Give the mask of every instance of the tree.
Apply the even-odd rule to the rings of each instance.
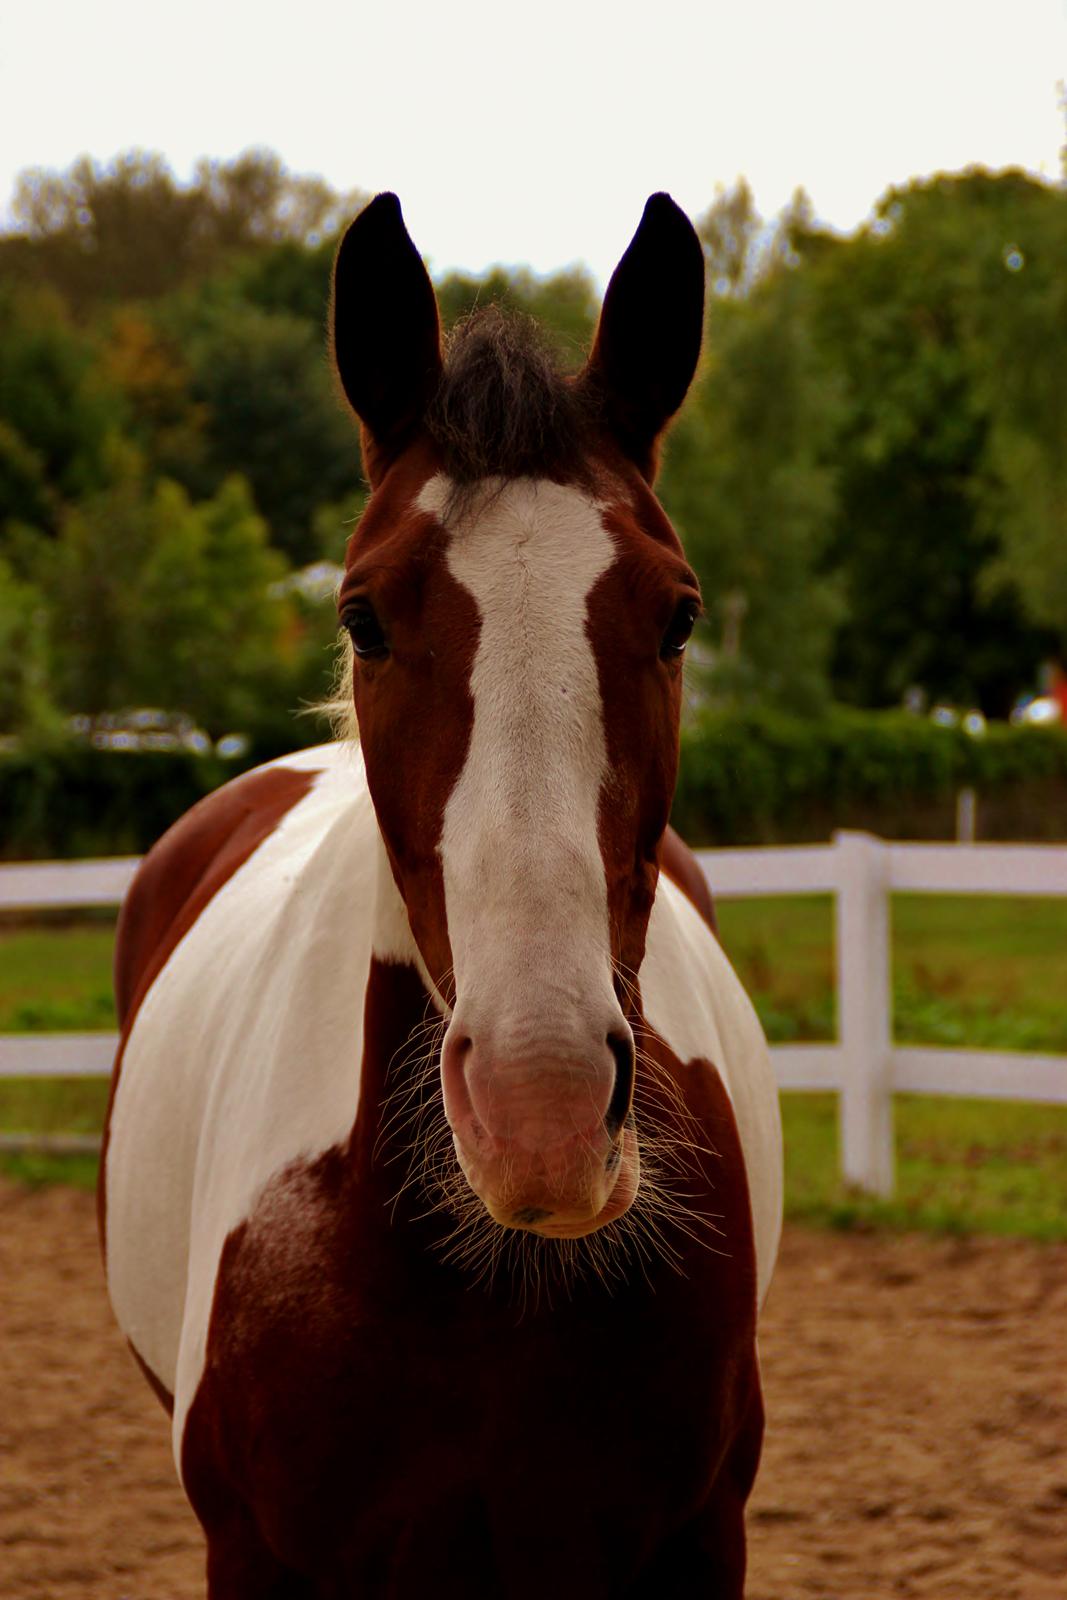
[[[39,585],[48,595],[52,657],[57,699],[69,710],[94,714],[148,705],[189,712],[214,736],[254,720],[260,704],[284,693],[290,606],[276,587],[286,571],[283,557],[269,548],[266,525],[256,512],[246,484],[234,476],[210,500],[194,505],[181,487],[165,478],[148,483],[137,455],[124,446],[114,462],[110,486],[65,511],[58,540],[42,555]]]
[[[1023,495],[1010,482],[1005,441],[1018,437],[1023,395],[1034,380],[1020,358],[1022,318],[1037,317],[1027,348],[1054,389],[1067,356],[1067,324],[1024,292],[1027,309],[1012,305],[1018,274],[1012,270],[1013,239],[1033,208],[1063,212],[1063,196],[1018,174],[972,173],[915,184],[889,194],[857,237],[816,253],[806,268],[814,335],[825,362],[840,374],[846,400],[834,448],[840,462],[840,499],[826,566],[842,576],[849,611],[837,639],[833,677],[840,697],[869,705],[894,704],[912,683],[931,694],[1005,715],[1019,690],[1031,681],[1049,641],[1020,595]]]
[[[107,380],[123,397],[127,418],[126,434],[137,446],[151,475],[170,476],[193,487],[211,481],[207,465],[208,406],[193,393],[193,374],[178,341],[169,335],[156,316],[139,306],[127,305],[118,308],[108,319],[101,341],[99,365]]]
[[[713,297],[744,298],[761,282],[785,268],[799,264],[799,243],[817,236],[812,203],[805,190],[798,187],[787,205],[772,222],[766,222],[758,212],[748,180],[740,177],[731,190],[719,186],[714,201],[695,224],[705,252],[709,288]]]
[[[12,207],[17,230],[0,241],[0,265],[9,277],[52,284],[78,311],[132,299],[154,298],[222,270],[234,261],[288,240],[311,247],[338,230],[367,198],[360,194],[337,195],[321,178],[290,175],[273,152],[252,149],[228,163],[200,161],[192,185],[178,185],[168,164],[158,154],[133,149],[102,165],[84,156],[62,173],[33,168],[19,175]]]
[[[660,490],[702,581],[714,662],[711,683],[716,695],[771,701],[796,710],[815,710],[826,697],[828,660],[840,601],[833,578],[817,576],[836,502],[834,475],[825,460],[837,415],[833,381],[820,368],[803,315],[803,285],[791,275],[755,289],[746,300],[723,298],[710,309],[705,371],[668,443]]]
[[[1067,182],[1055,189],[1018,174],[994,182],[975,175],[971,188],[972,230],[983,252],[981,278],[976,274],[974,303],[967,332],[978,392],[989,419],[985,471],[977,500],[978,525],[995,549],[983,578],[988,598],[1014,590],[1034,623],[1050,631],[1056,651],[1067,660],[1067,385],[1064,381],[1067,347]]]
[[[243,258],[230,272],[229,279],[233,292],[243,301],[267,313],[281,313],[305,320],[320,339],[324,337],[330,293],[332,266],[338,238],[331,232],[320,243],[312,245],[293,240],[284,240]]]
[[[4,559],[0,557],[0,735],[31,737],[56,730],[60,720],[49,693],[46,642],[46,608],[43,595],[36,586],[19,578]]]
[[[99,486],[105,479],[104,459],[108,438],[123,425],[125,414],[121,397],[99,370],[96,343],[74,329],[62,303],[53,292],[0,284],[0,530],[9,518],[21,518],[51,527],[58,502]]]
[[[766,232],[764,221],[757,212],[752,189],[742,176],[730,190],[719,186],[712,204],[697,221],[697,231],[705,250],[709,287],[714,294],[739,296],[750,288],[757,275],[760,237]]]
[[[478,308],[494,303],[529,316],[548,330],[565,365],[579,366],[591,342],[600,306],[594,282],[585,268],[568,269],[540,278],[528,269],[508,269],[496,267],[482,277],[452,272],[435,285],[443,323],[446,330]]]
[[[203,434],[203,462],[183,480],[196,496],[214,493],[227,476],[237,471],[251,486],[257,507],[269,524],[271,541],[298,566],[318,556],[313,527],[316,507],[346,499],[357,500],[362,485],[357,432],[336,394],[326,359],[323,336],[306,322],[285,314],[264,312],[221,290],[185,301],[166,322],[167,332],[176,342],[189,368],[189,393],[198,410]]]

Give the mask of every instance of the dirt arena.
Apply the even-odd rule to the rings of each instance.
[[[793,1229],[787,1233],[762,1339],[769,1426],[763,1466],[750,1511],[750,1599],[880,1600],[904,1595],[941,1600],[1062,1600],[1067,1593],[1067,1249],[996,1240],[972,1242],[829,1235]],[[203,1594],[201,1544],[195,1522],[175,1485],[165,1421],[113,1327],[102,1289],[90,1197],[64,1189],[30,1192],[0,1181],[0,1598],[6,1600],[190,1600]]]

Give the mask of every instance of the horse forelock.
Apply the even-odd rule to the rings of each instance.
[[[459,494],[481,481],[534,477],[591,487],[596,477],[594,458],[596,411],[587,388],[562,371],[536,322],[495,305],[474,313],[455,328],[448,342],[440,384],[424,422],[440,453],[441,466]]]

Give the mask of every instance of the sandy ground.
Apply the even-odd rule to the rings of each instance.
[[[769,1425],[761,1475],[751,1504],[749,1600],[879,1600],[906,1595],[936,1600],[1062,1600],[1067,1594],[1067,1249],[993,1240],[971,1242],[827,1235],[795,1229],[788,1231],[761,1338]],[[89,1196],[60,1188],[33,1193],[0,1182],[0,1600],[192,1600],[203,1595],[201,1537],[174,1479],[165,1418],[137,1372],[111,1320],[103,1292]]]

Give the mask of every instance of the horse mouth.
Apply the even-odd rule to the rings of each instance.
[[[605,1166],[612,1185],[598,1207],[591,1193],[587,1206],[555,1205],[551,1195],[542,1196],[539,1203],[504,1208],[482,1195],[483,1203],[495,1221],[505,1227],[525,1231],[550,1239],[576,1239],[598,1231],[624,1214],[636,1198],[640,1173],[640,1164],[636,1137],[632,1128],[626,1128],[612,1147]]]

